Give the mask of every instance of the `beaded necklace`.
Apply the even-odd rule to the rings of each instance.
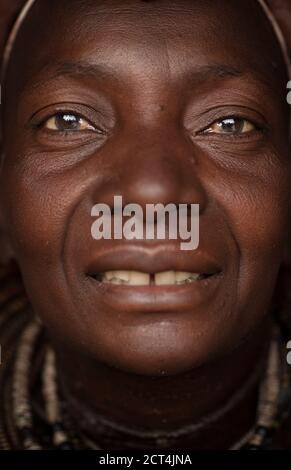
[[[28,450],[51,449],[67,450],[74,449],[103,449],[87,438],[74,432],[64,414],[58,389],[58,381],[55,354],[45,336],[45,330],[42,324],[33,316],[32,311],[23,291],[15,291],[15,286],[7,285],[7,278],[0,277],[0,343],[5,354],[0,369],[0,449],[23,449]],[[287,364],[285,342],[278,325],[275,325],[273,337],[270,344],[267,363],[260,387],[255,425],[231,447],[231,450],[246,449],[258,450],[268,448],[276,431],[291,409],[291,367]],[[37,409],[32,396],[32,389],[38,378],[40,385],[39,390],[41,396],[42,410]]]

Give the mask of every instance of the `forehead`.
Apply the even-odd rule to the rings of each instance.
[[[255,0],[246,0],[242,3],[235,0],[159,0],[152,1],[132,0],[65,0],[46,2],[38,0],[20,33],[12,58],[12,76],[17,77],[17,88],[21,89],[34,82],[40,82],[61,69],[69,73],[71,64],[79,64],[79,71],[83,70],[81,64],[86,64],[87,72],[94,72],[94,66],[98,65],[98,71],[106,70],[113,77],[122,77],[126,80],[135,76],[140,79],[148,74],[153,80],[155,73],[174,80],[197,68],[204,69],[211,65],[219,66],[222,74],[227,68],[234,73],[241,72],[256,75],[262,80],[277,88],[282,79],[286,80],[282,55],[270,25]]]

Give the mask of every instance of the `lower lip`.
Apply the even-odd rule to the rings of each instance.
[[[174,312],[186,310],[192,310],[211,300],[216,294],[223,277],[223,273],[218,273],[204,279],[190,283],[170,285],[152,285],[138,286],[119,284],[104,283],[96,281],[93,277],[88,277],[97,294],[102,295],[102,302],[105,303],[114,310],[132,312]]]

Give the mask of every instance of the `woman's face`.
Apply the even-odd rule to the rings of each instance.
[[[175,1],[54,1],[37,2],[18,39],[12,59],[4,92],[4,159],[2,171],[2,197],[10,236],[32,305],[47,327],[56,344],[65,346],[75,353],[87,355],[121,369],[147,375],[173,374],[189,370],[232,351],[258,326],[269,310],[284,249],[288,226],[290,168],[287,137],[288,115],[285,92],[287,79],[280,51],[270,27],[254,1],[191,0]],[[91,209],[98,202],[113,204],[114,195],[122,195],[124,204],[134,202],[144,207],[148,203],[191,203],[200,205],[200,242],[197,250],[180,251],[180,240],[93,240]],[[213,274],[206,279],[179,285],[134,286],[98,282],[92,275],[116,270],[154,273],[168,271]]]

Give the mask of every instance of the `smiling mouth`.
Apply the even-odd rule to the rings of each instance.
[[[129,270],[115,270],[111,271],[107,271],[100,273],[92,274],[91,277],[100,283],[109,284],[114,284],[132,286],[160,286],[179,285],[197,282],[208,278],[217,274],[216,272],[212,273],[199,273],[179,271],[170,270],[161,272],[151,273]]]

